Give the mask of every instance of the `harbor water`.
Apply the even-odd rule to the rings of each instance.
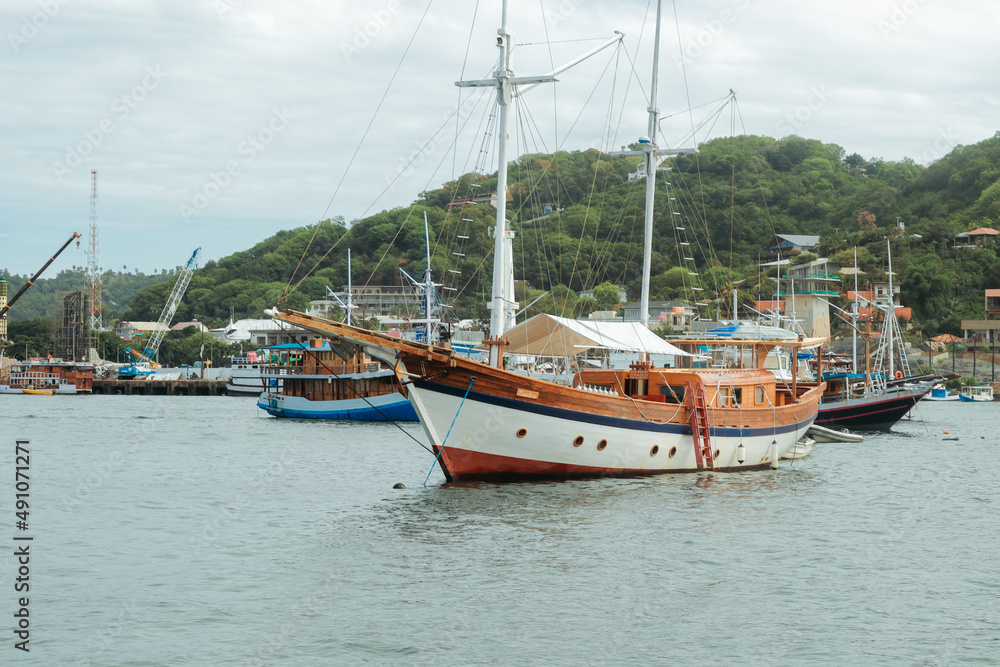
[[[700,665],[933,665],[1000,664],[1000,404],[924,403],[889,433],[869,435],[862,444],[816,444],[810,457],[768,471],[540,483],[447,485],[437,469],[422,486],[433,458],[410,437],[426,442],[420,427],[267,418],[247,397],[2,396],[0,481],[0,611],[5,619],[0,665],[511,665],[695,664]],[[30,536],[30,653],[14,649],[19,565],[13,554],[17,536]],[[25,530],[15,528],[15,439],[27,439],[30,452],[30,519]]]

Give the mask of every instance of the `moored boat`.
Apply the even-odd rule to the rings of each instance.
[[[245,356],[231,357],[231,373],[226,385],[226,394],[234,396],[259,396],[264,387],[261,376],[261,369],[264,362],[264,351],[249,351]]]
[[[936,384],[931,389],[923,398],[922,400],[932,402],[939,402],[956,401],[960,400],[959,394],[950,392],[943,384]]]
[[[816,441],[808,436],[804,436],[797,441],[791,450],[782,456],[782,460],[796,460],[805,458],[810,455]]]
[[[960,390],[959,397],[962,402],[990,402],[994,400],[994,393],[992,385],[978,385],[974,386],[968,386],[964,387]]]
[[[825,427],[814,423],[807,431],[807,435],[816,442],[833,443],[859,443],[864,441],[864,437],[859,434],[852,433],[846,429],[836,430]]]
[[[774,467],[814,422],[824,384],[808,387],[779,381],[762,365],[773,344],[759,341],[711,342],[715,345],[733,344],[756,359],[742,368],[654,367],[649,359],[653,342],[640,340],[647,334],[664,343],[647,329],[655,180],[664,157],[694,151],[658,149],[659,112],[656,106],[656,78],[661,10],[658,2],[647,135],[639,138],[637,150],[611,153],[643,158],[636,176],[646,180],[645,223],[640,321],[634,332],[637,344],[621,342],[606,345],[607,349],[640,352],[642,360],[622,369],[586,369],[579,371],[569,387],[509,371],[503,366],[511,344],[508,337],[519,307],[514,294],[512,233],[506,221],[508,106],[519,94],[518,86],[554,81],[559,68],[544,76],[515,77],[510,68],[511,35],[506,26],[506,1],[496,42],[501,54],[494,78],[461,82],[457,85],[496,88],[497,186],[490,329],[488,364],[464,358],[444,346],[406,341],[288,309],[270,310],[273,317],[329,338],[344,359],[362,353],[393,367],[419,419],[448,481],[637,475],[709,470],[736,471]],[[684,364],[691,351],[674,348],[676,365]],[[800,346],[798,341],[779,342],[794,354]],[[605,43],[605,47],[619,41],[620,35]]]
[[[840,374],[823,375],[828,387],[820,403],[816,424],[831,428],[844,428],[868,430],[887,430],[904,417],[929,390],[929,384],[908,385],[902,382],[895,384],[870,385],[866,383],[864,374]]]
[[[814,419],[822,387],[780,387],[773,374],[761,368],[735,369],[654,368],[638,363],[627,369],[598,369],[582,371],[574,388],[519,375],[497,367],[465,359],[450,350],[397,339],[290,310],[275,313],[282,320],[332,338],[334,345],[386,360],[397,359],[396,368],[449,481],[651,474],[705,470],[742,470],[771,467],[803,437]]]
[[[65,361],[61,359],[36,359],[12,363],[6,383],[0,385],[0,394],[66,394],[91,393],[93,385],[93,364],[82,362]]]
[[[267,347],[268,361],[260,365],[258,376],[258,387],[263,379],[264,391],[258,390],[258,407],[274,417],[360,421],[415,421],[417,417],[411,404],[401,392],[395,372],[373,360],[365,358],[363,354],[355,355],[347,362],[327,345],[315,340],[307,347],[298,343]]]

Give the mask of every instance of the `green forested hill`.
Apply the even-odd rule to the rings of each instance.
[[[915,320],[926,332],[957,332],[961,318],[982,318],[983,288],[1000,287],[1000,267],[994,249],[955,249],[956,233],[1000,223],[1000,133],[975,145],[958,147],[928,168],[909,160],[892,162],[849,154],[840,146],[794,136],[778,140],[759,136],[718,139],[702,144],[698,154],[677,158],[658,181],[658,204],[654,222],[652,299],[687,297],[684,287],[693,272],[709,297],[726,294],[738,280],[743,299],[770,298],[774,283],[758,284],[758,267],[775,233],[820,235],[822,254],[850,265],[854,246],[867,279],[884,279],[887,263],[886,239],[891,239],[893,268],[905,305],[913,307]],[[176,317],[222,324],[233,310],[237,317],[259,317],[264,308],[273,306],[289,281],[297,287],[285,303],[298,309],[347,282],[347,248],[352,250],[353,284],[400,284],[400,267],[417,276],[424,270],[423,213],[431,224],[432,270],[461,317],[484,317],[492,260],[494,209],[487,203],[460,203],[495,190],[496,176],[471,174],[419,195],[413,206],[382,212],[347,225],[341,218],[280,232],[248,249],[198,269]],[[628,180],[639,159],[619,159],[593,151],[524,156],[510,164],[509,218],[514,232],[515,274],[522,303],[549,292],[528,314],[543,310],[573,315],[599,306],[595,301],[577,298],[576,293],[606,283],[626,285],[630,298],[636,298],[640,281],[644,180]],[[168,281],[142,289],[121,315],[125,319],[156,319],[173,282]]]
[[[86,290],[87,280],[83,267],[75,266],[69,269],[64,269],[52,276],[45,274],[20,298],[8,314],[9,320],[16,321],[58,316],[59,312],[56,296],[61,293]],[[142,289],[160,283],[174,275],[177,270],[164,270],[159,273],[147,274],[136,271],[132,273],[125,271],[106,271],[102,277],[102,298],[104,319],[114,319]],[[12,275],[1,269],[0,274],[7,278],[10,298],[30,279],[30,275]]]

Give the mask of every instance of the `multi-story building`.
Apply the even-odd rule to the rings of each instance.
[[[829,299],[839,295],[839,266],[824,258],[820,258],[813,261],[797,264],[778,262],[783,277],[780,283],[780,296],[785,302],[784,311],[786,316],[794,318],[804,334],[809,337],[820,337],[827,338],[831,336]]]
[[[351,289],[351,301],[356,308],[352,314],[352,318],[369,318],[374,316],[389,317],[418,317],[421,309],[423,296],[421,292],[412,286],[376,286],[371,285],[360,287],[354,285]],[[345,301],[348,290],[346,284],[336,296]],[[320,306],[332,303],[321,300],[310,304]]]
[[[963,345],[974,348],[993,347],[1000,336],[1000,289],[986,289],[984,295],[984,304],[985,320],[963,320],[961,324],[964,331]]]
[[[650,327],[654,328],[665,325],[676,331],[687,331],[691,329],[692,324],[698,313],[696,307],[682,301],[650,301],[648,305],[649,321]],[[627,322],[636,322],[641,321],[641,302],[633,302],[625,304],[622,308],[623,320]]]

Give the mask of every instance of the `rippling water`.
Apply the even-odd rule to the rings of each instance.
[[[5,632],[0,664],[74,665],[633,664],[787,665],[810,664],[916,665],[1000,663],[1000,404],[920,404],[914,418],[861,444],[817,444],[811,457],[765,472],[502,485],[445,485],[438,470],[422,488],[432,457],[393,426],[265,419],[248,398],[140,397],[3,397],[2,432],[7,443],[0,467],[0,541],[13,545],[13,438],[30,437],[32,492],[31,653],[15,651],[11,632]],[[14,563],[5,547],[0,564],[0,614],[15,611]],[[419,426],[406,429],[423,442]]]

